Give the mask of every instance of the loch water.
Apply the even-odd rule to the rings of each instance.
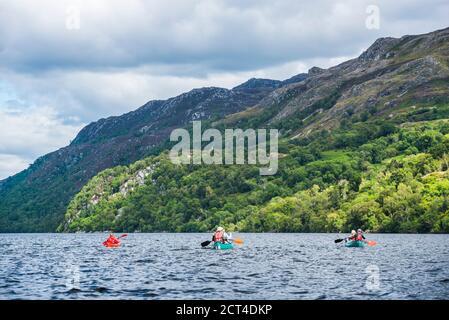
[[[109,249],[101,246],[108,234],[100,233],[86,234],[0,234],[0,299],[218,299],[449,299],[449,235],[368,234],[367,238],[377,241],[377,246],[361,248],[346,248],[343,243],[334,244],[334,240],[345,236],[336,234],[233,234],[244,240],[244,244],[232,250],[215,250],[201,248],[200,243],[210,239],[210,235],[201,233],[183,234],[160,233],[154,234],[130,234],[122,240],[121,248]]]

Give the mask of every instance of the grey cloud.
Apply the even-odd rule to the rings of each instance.
[[[431,18],[447,10],[445,3],[439,0],[424,5],[417,1],[378,1],[383,17],[383,25],[381,30],[374,32],[365,28],[366,6],[377,2],[356,0],[343,2],[324,0],[311,2],[294,0],[274,1],[141,1],[137,0],[84,2],[63,0],[57,2],[45,0],[39,1],[5,1],[0,16],[0,31],[5,37],[0,38],[0,44],[4,49],[0,54],[0,63],[13,69],[31,72],[52,69],[90,69],[110,67],[127,68],[153,64],[192,64],[203,70],[252,70],[300,59],[322,58],[354,54],[381,34],[388,35],[390,23],[397,30],[396,22],[409,15],[429,21],[429,26],[442,27],[446,19],[435,20]],[[80,11],[81,29],[69,31],[65,27],[66,7],[78,4]],[[405,24],[401,29],[404,34],[412,30]]]
[[[74,125],[64,124],[55,110],[49,107],[44,107],[38,108],[30,107],[23,112],[17,112],[17,110],[0,109],[0,117],[1,121],[0,130],[0,154],[5,154],[14,155],[21,158],[35,158],[69,143],[70,139],[81,129],[80,124]]]

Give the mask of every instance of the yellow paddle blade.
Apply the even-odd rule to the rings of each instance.
[[[239,238],[237,238],[233,240],[234,243],[239,244],[243,244],[243,240]]]

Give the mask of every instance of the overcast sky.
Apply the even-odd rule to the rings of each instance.
[[[448,26],[449,4],[447,0],[344,1],[326,0],[303,1],[295,0],[166,0],[154,1],[132,0],[0,0],[0,180],[25,168],[38,157],[66,145],[85,124],[110,115],[118,115],[137,108],[149,100],[168,98],[197,87],[216,86],[231,88],[252,77],[283,79],[308,70],[312,66],[328,67],[357,56],[378,37],[425,33]],[[376,13],[370,6],[376,5],[380,14],[379,28],[371,22]]]

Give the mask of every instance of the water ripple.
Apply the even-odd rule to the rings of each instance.
[[[1,234],[0,261],[0,299],[225,299],[231,297],[235,299],[449,299],[449,256],[447,252],[449,235],[368,235],[379,243],[376,247],[356,248],[346,248],[341,244],[334,244],[333,240],[342,236],[329,234],[239,234],[245,241],[244,245],[228,251],[202,250],[199,244],[209,238],[209,234],[131,234],[123,240],[122,247],[110,250],[100,246],[106,235],[98,234]],[[371,270],[378,270],[378,283],[370,284],[373,275]]]

